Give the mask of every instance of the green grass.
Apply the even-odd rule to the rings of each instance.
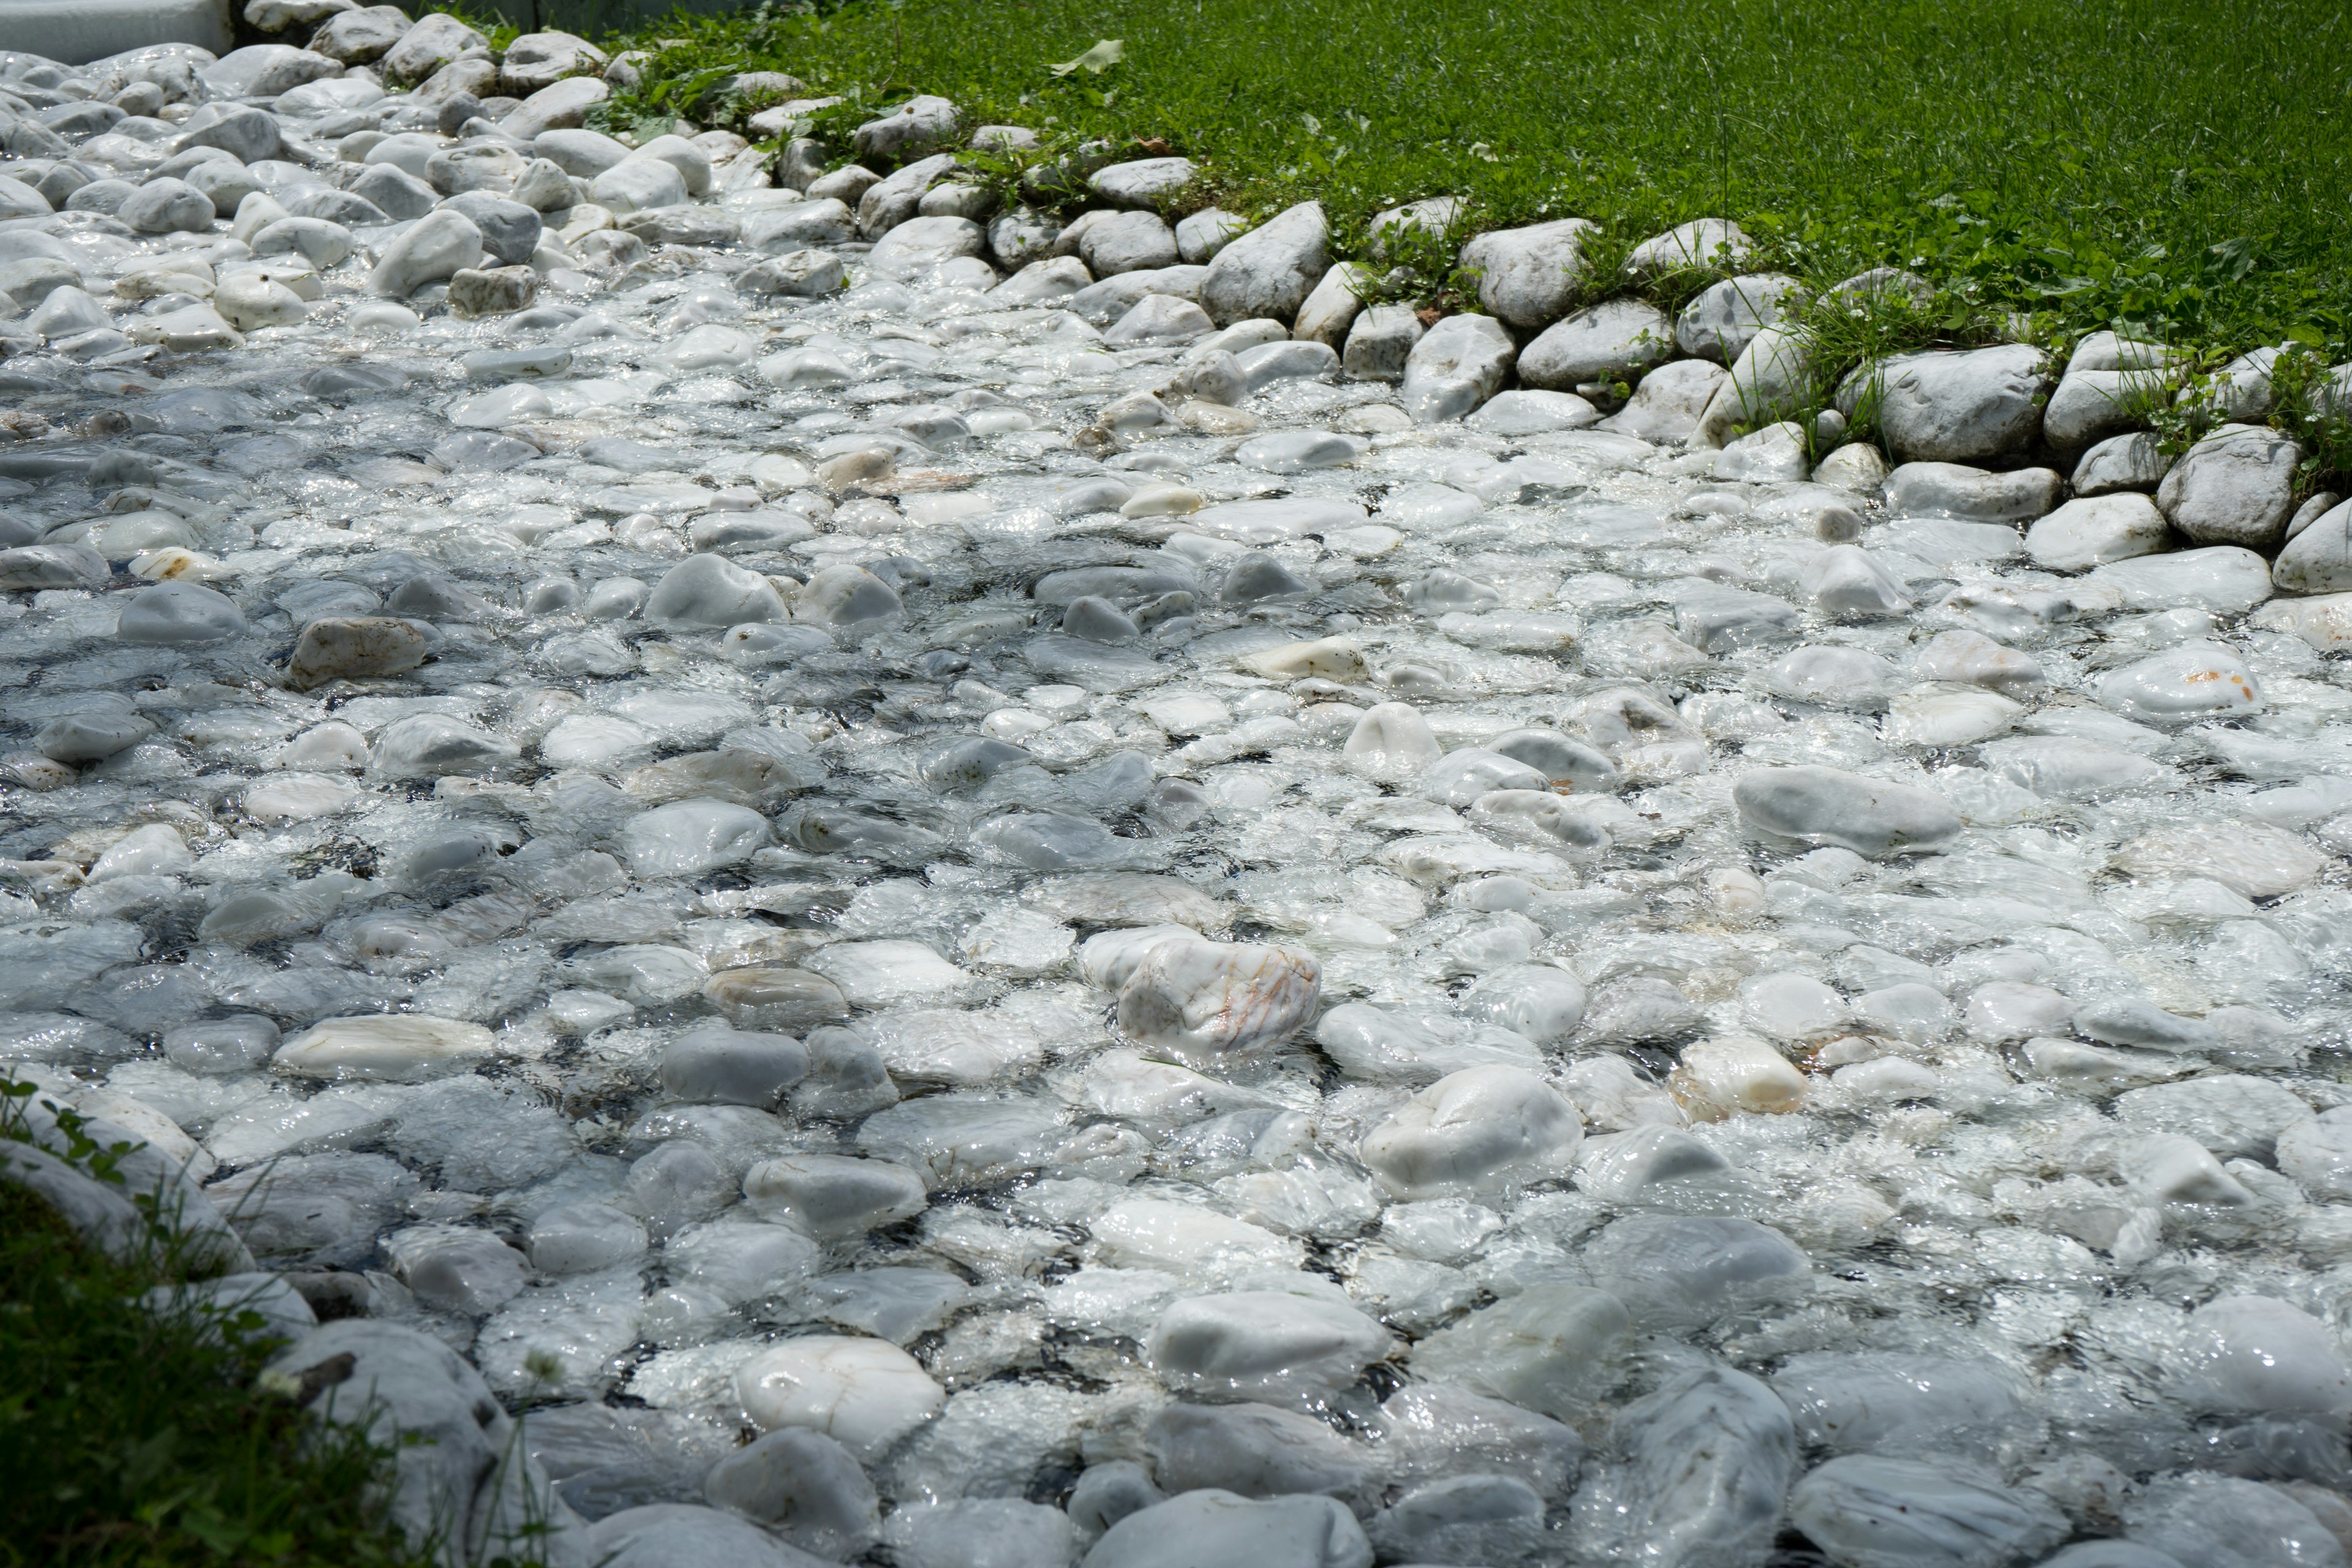
[[[253,1390],[265,1354],[254,1343],[218,1333],[219,1318],[189,1310],[155,1315],[138,1303],[144,1292],[174,1271],[168,1245],[150,1263],[126,1267],[82,1247],[47,1205],[14,1185],[0,1185],[0,1474],[6,1485],[0,1565],[27,1568],[425,1568],[423,1560],[375,1528],[364,1493],[384,1475],[388,1457],[346,1428],[322,1431],[295,1407]],[[78,1163],[103,1172],[105,1153],[85,1149]],[[21,1123],[0,1109],[0,1138],[20,1131]]]
[[[1648,8],[1612,0],[1535,0],[1511,6],[1456,0],[852,0],[827,12],[712,19],[675,16],[637,35],[688,41],[665,56],[657,78],[738,65],[789,70],[819,89],[877,107],[913,89],[952,97],[982,121],[1024,123],[1065,139],[1160,140],[1204,163],[1219,203],[1257,216],[1310,195],[1326,201],[1345,248],[1360,248],[1369,215],[1401,200],[1449,192],[1474,197],[1479,227],[1575,215],[1600,220],[1621,245],[1693,216],[1729,215],[1765,242],[1771,263],[1820,284],[1885,262],[1912,267],[1975,308],[2026,310],[2053,340],[2118,324],[2204,348],[2236,350],[2294,337],[2340,348],[2352,334],[2352,14],[2325,0],[1745,0]],[[1049,72],[1107,37],[1124,42],[1124,60],[1105,71]]]

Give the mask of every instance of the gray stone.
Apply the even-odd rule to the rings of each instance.
[[[380,297],[403,300],[429,283],[446,280],[461,269],[478,268],[485,257],[480,230],[460,212],[443,208],[426,215],[392,243],[370,276],[368,291]]]
[[[605,53],[576,35],[560,31],[542,31],[520,35],[509,44],[501,56],[499,85],[507,93],[526,98],[567,78],[602,71],[610,62]]]
[[[411,19],[396,6],[385,5],[360,8],[355,5],[328,18],[309,41],[309,49],[350,67],[376,61],[396,45],[412,25]]]
[[[2285,544],[2272,567],[2272,582],[2280,592],[2297,595],[2332,594],[2352,590],[2352,502],[2340,502],[2305,527]]]
[[[246,164],[279,156],[284,146],[276,119],[265,110],[243,105],[206,105],[190,118],[182,135],[173,143],[175,153],[199,147],[220,148]]]
[[[1595,227],[1588,219],[1570,218],[1513,229],[1494,231],[1477,236],[1462,247],[1458,262],[1479,272],[1478,300],[1485,310],[1509,326],[1532,330],[1565,316],[1582,283],[1584,237]]]
[[[343,74],[341,64],[321,55],[279,44],[259,44],[233,50],[199,70],[198,78],[215,99],[273,98],[309,82]]]
[[[1091,279],[1083,263],[1074,257],[1059,257],[1032,261],[988,293],[988,300],[1000,306],[1011,308],[1068,300],[1090,286]]]
[[[2167,474],[2157,492],[2158,503],[2174,528],[2198,542],[2232,544],[2265,551],[2278,548],[2292,508],[2295,472],[2304,454],[2294,441],[2262,426],[2223,425],[2196,443]]]
[[[530,142],[547,131],[582,128],[590,110],[609,98],[610,89],[603,80],[591,77],[573,77],[534,90],[521,103],[498,122],[499,132],[519,142]]]
[[[212,198],[179,179],[164,178],[148,182],[126,199],[115,214],[119,219],[133,230],[146,235],[180,232],[201,233],[211,229],[217,215]]]
[[[1919,462],[1901,465],[1887,477],[1885,488],[1888,510],[1895,516],[1943,516],[1980,522],[2018,522],[2043,516],[2055,506],[2064,483],[2054,470],[2032,468],[1997,473],[1952,463]]]
[[[511,199],[543,214],[567,210],[577,203],[577,193],[567,174],[553,161],[535,156],[527,165],[509,195]]]
[[[1734,273],[1744,264],[1753,248],[1743,229],[1734,221],[1717,218],[1701,218],[1689,221],[1640,243],[1629,253],[1622,268],[1623,276],[1633,282],[1648,282],[1691,268]]]
[[[1294,338],[1325,343],[1336,352],[1341,349],[1374,281],[1369,271],[1352,262],[1334,263],[1299,309],[1293,329]]]
[[[386,163],[365,165],[348,188],[350,193],[377,206],[386,216],[398,221],[415,220],[433,209],[442,198],[428,184],[393,164]],[[567,181],[566,195],[571,191]]]
[[[1394,383],[1402,381],[1410,353],[1425,331],[1413,307],[1404,304],[1374,305],[1359,314],[1350,326],[1342,356],[1346,374],[1353,379]]]
[[[381,59],[380,68],[386,80],[418,81],[472,50],[488,51],[488,39],[455,16],[434,12],[420,18]],[[483,82],[494,75],[495,67]]]
[[[646,240],[648,245],[683,245],[705,247],[730,247],[740,236],[740,222],[734,214],[703,204],[687,203],[670,206],[642,209],[619,216],[615,226]]]
[[[892,160],[921,155],[954,139],[961,121],[956,106],[945,98],[925,95],[913,98],[888,113],[857,127],[852,134],[852,148],[859,157]]]
[[[1498,391],[1516,360],[1516,348],[1501,323],[1493,317],[1466,313],[1443,319],[1418,341],[1408,356],[1401,393],[1407,410],[1417,421],[1427,423],[1462,419]]]
[[[1079,245],[1079,254],[1097,279],[1140,270],[1154,270],[1177,265],[1179,258],[1173,233],[1156,213],[1148,210],[1107,213],[1087,225]]]
[[[188,184],[212,200],[212,216],[226,218],[236,216],[237,205],[260,188],[262,184],[233,157],[220,157],[213,163],[202,163],[188,170]]]
[[[2203,393],[2209,405],[2224,422],[2258,423],[2273,413],[2276,399],[2272,376],[2281,349],[2264,346],[2235,357],[2215,374]]]
[[[878,276],[914,276],[960,258],[977,258],[985,247],[985,234],[977,223],[960,217],[915,217],[893,227],[875,245],[866,258],[868,267]],[[989,270],[986,281],[992,287],[995,276]]]
[[[744,244],[770,255],[844,244],[856,238],[856,224],[851,210],[838,199],[816,199],[767,211],[743,215],[740,237]]]
[[[349,229],[320,218],[278,218],[252,239],[256,257],[299,257],[321,271],[341,265],[360,245]]]
[[[1470,427],[1489,435],[1511,437],[1580,428],[1597,423],[1601,414],[1588,399],[1574,394],[1542,390],[1518,389],[1499,393],[1469,417]]]
[[[1839,394],[1839,407],[1850,417],[1874,381],[1879,421],[1891,457],[1899,464],[1913,461],[1971,463],[2031,449],[2041,437],[2041,400],[2049,386],[2042,351],[2026,344],[2006,344],[1985,349],[1901,355],[1858,374]]]
[[[1695,447],[1720,447],[1744,429],[1753,429],[1787,418],[1806,398],[1812,383],[1812,362],[1804,340],[1786,329],[1775,326],[1759,330],[1711,396],[1689,441]]]
[[[1062,226],[1052,215],[1022,205],[995,216],[988,226],[989,250],[1002,268],[1022,268],[1051,253],[1062,232]]]
[[[2068,361],[2067,371],[2162,373],[2173,367],[2181,358],[2179,353],[2158,342],[2126,338],[2110,330],[2089,333],[2077,343]]]
[[[591,200],[619,215],[644,209],[680,205],[690,199],[686,180],[674,165],[661,159],[631,156],[597,175],[590,183]]]
[[[1796,1440],[1787,1407],[1765,1384],[1727,1367],[1706,1366],[1675,1376],[1655,1392],[1626,1406],[1610,1426],[1610,1447],[1617,1452],[1605,1486],[1594,1489],[1595,1507],[1580,1510],[1587,1538],[1579,1543],[1606,1561],[1648,1560],[1688,1567],[1763,1563],[1779,1529],[1787,1489],[1797,1467]]]
[[[304,691],[340,679],[379,679],[403,673],[422,664],[429,647],[425,634],[411,622],[396,617],[330,617],[311,620],[304,626],[288,667],[288,684]]]
[[[1157,294],[1198,302],[1207,268],[1179,266],[1129,272],[1083,286],[1068,296],[1065,308],[1092,324],[1104,327],[1115,321],[1148,296]],[[1075,263],[1078,272],[1085,268],[1074,257],[1063,258]]]
[[[1811,765],[1753,770],[1740,776],[1732,795],[1742,820],[1771,835],[1822,845],[1835,845],[1874,858],[1938,848],[1960,833],[1962,822],[1942,797],[1924,788],[1865,777],[1839,769]]]
[[[882,177],[858,164],[849,164],[814,179],[805,188],[804,194],[812,199],[835,199],[853,206],[861,201],[866,191],[880,182]]]
[[[243,635],[248,630],[245,616],[233,601],[217,592],[189,582],[167,582],[146,588],[130,596],[121,612],[114,635],[121,641],[138,645],[173,647],[210,643]]]
[[[498,68],[486,53],[463,54],[436,68],[428,68],[431,72],[410,94],[410,104],[420,108],[436,106],[460,97],[476,97],[493,91]]]
[[[1000,203],[998,193],[991,187],[965,181],[950,180],[935,185],[924,194],[918,206],[918,216],[953,216],[984,222],[995,212]]]
[[[870,1542],[880,1522],[876,1489],[855,1458],[836,1441],[818,1432],[790,1428],[767,1434],[723,1457],[711,1469],[703,1486],[708,1501],[768,1526],[794,1547],[832,1562],[852,1558]]]
[[[743,292],[766,295],[811,298],[839,290],[845,282],[845,268],[840,257],[824,250],[803,247],[760,263],[737,275],[736,287]]]
[[[2144,427],[2146,404],[2168,396],[2168,388],[2161,374],[2137,370],[2080,369],[2071,365],[2052,394],[2043,412],[2043,434],[2050,446],[2062,451],[2079,451],[2116,436]]]
[[[1297,1495],[1253,1500],[1219,1489],[1200,1489],[1128,1514],[1112,1526],[1086,1555],[1081,1568],[1230,1568],[1245,1563],[1251,1568],[1370,1568],[1375,1553],[1348,1507],[1328,1497]]]
[[[129,711],[97,708],[52,721],[35,732],[33,748],[50,759],[74,765],[98,761],[120,753],[154,732],[153,723]]]
[[[2114,561],[2147,554],[2162,548],[2168,525],[2154,503],[2143,493],[2123,492],[2068,501],[2034,523],[2026,535],[2025,548],[2034,563],[2051,571],[2083,571]]]
[[[1520,353],[1517,367],[1524,385],[1564,391],[1633,379],[1672,352],[1675,330],[1664,312],[1639,299],[1616,299],[1573,314],[1543,330]]]
[[[922,195],[958,165],[951,154],[941,153],[921,158],[867,187],[857,198],[858,231],[870,240],[917,216]]]
[[[1196,303],[1168,295],[1153,294],[1146,296],[1106,331],[1105,342],[1119,343],[1194,339],[1214,331],[1214,325]]]
[[[462,214],[478,227],[485,254],[502,265],[526,264],[539,246],[544,225],[539,213],[528,205],[482,191],[471,191],[448,198],[445,207]]]
[[[788,1035],[740,1031],[709,1021],[679,1037],[664,1048],[656,1075],[666,1093],[687,1102],[746,1105],[772,1110],[808,1070],[808,1051]]]
[[[617,141],[593,131],[567,129],[546,132],[532,140],[530,150],[535,156],[553,162],[565,174],[591,180],[628,158],[630,149]]]
[[[1219,326],[1263,317],[1289,322],[1328,268],[1328,226],[1320,202],[1307,202],[1290,207],[1263,226],[1228,243],[1209,264],[1199,301]]]
[[[1175,228],[1181,262],[1191,265],[1206,265],[1231,241],[1247,231],[1247,222],[1235,216],[1213,207],[1190,215],[1177,223]]]
[[[1180,195],[1197,177],[1198,168],[1188,157],[1168,156],[1113,163],[1097,170],[1087,182],[1093,195],[1121,206],[1146,207],[1157,205]]]
[[[2075,466],[2070,484],[2077,497],[2093,497],[2125,491],[2154,492],[2175,463],[2175,457],[2163,451],[2157,437],[2147,431],[2112,437],[2089,447]]]
[[[1853,1453],[1832,1459],[1799,1481],[1790,1500],[1790,1521],[1833,1562],[1844,1563],[1897,1563],[1954,1568],[1966,1564],[2018,1563],[2039,1557],[2073,1533],[2068,1520],[2038,1493],[2002,1486],[1996,1478],[1953,1464]]]
[[[1777,323],[1791,301],[1801,300],[1803,292],[1797,279],[1783,275],[1759,274],[1727,279],[1703,290],[1685,307],[1675,325],[1675,343],[1684,353],[1728,364],[1736,362],[1761,329]]]
[[[2291,542],[2339,505],[2345,498],[2334,491],[2323,490],[2314,493],[2296,508],[2284,531],[2284,540]]]
[[[1695,439],[1706,412],[1729,378],[1724,369],[1709,362],[1696,359],[1672,362],[1652,369],[1642,379],[1625,407],[1600,423],[1598,428],[1661,444],[1682,444]]]
[[[478,317],[513,313],[528,308],[535,302],[539,286],[539,275],[529,266],[503,266],[490,268],[461,268],[449,278],[447,297],[451,309],[462,317]]]

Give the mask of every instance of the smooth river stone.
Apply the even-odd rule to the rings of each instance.
[[[2310,886],[2326,868],[2326,859],[2299,836],[2261,824],[2215,822],[2153,829],[2126,844],[2116,856],[2116,868],[2140,877],[2198,877],[2215,881],[2250,900],[2276,897]]]
[[[2263,698],[2251,673],[2233,651],[2220,643],[2200,640],[2160,652],[2107,674],[2097,685],[2098,701],[2126,719],[2144,723],[2176,723],[2252,712],[2263,705]]]
[[[793,1546],[833,1562],[850,1558],[862,1549],[879,1524],[878,1498],[863,1468],[840,1443],[815,1431],[790,1428],[765,1435],[719,1458],[704,1481],[704,1494],[709,1502],[773,1529]]]
[[[1217,1397],[1265,1399],[1277,1404],[1327,1398],[1354,1384],[1368,1365],[1387,1356],[1394,1345],[1390,1332],[1352,1307],[1318,1297],[1263,1289],[1191,1298],[1175,1303],[1163,1313],[1145,1344],[1150,1363],[1171,1386]]]
[[[1590,1480],[1578,1506],[1584,1548],[1601,1561],[1648,1561],[1685,1564],[1761,1564],[1769,1555],[1798,1456],[1787,1406],[1762,1382],[1726,1367],[1709,1367],[1675,1375],[1662,1387],[1625,1407],[1611,1424],[1609,1443],[1615,1461]]]
[[[1368,1082],[1394,1082],[1421,1086],[1475,1067],[1501,1066],[1538,1070],[1544,1062],[1536,1042],[1514,1031],[1495,1026],[1465,1030],[1452,1017],[1424,1017],[1362,1003],[1347,1003],[1328,1011],[1318,1023],[1315,1037],[1324,1051],[1352,1079]]]
[[[742,1180],[746,1200],[761,1212],[798,1226],[820,1239],[832,1240],[859,1236],[913,1216],[928,1206],[928,1193],[920,1175],[908,1167],[886,1161],[819,1153],[801,1153],[778,1157],[753,1166]]]
[[[488,1029],[476,1023],[422,1015],[365,1015],[326,1019],[283,1044],[271,1061],[279,1072],[310,1078],[414,1082],[464,1071],[496,1054],[495,1037]]]
[[[748,807],[709,799],[676,802],[630,818],[616,837],[615,847],[621,858],[641,878],[695,876],[744,861],[771,840],[767,819]]]
[[[2158,1546],[2189,1568],[2342,1568],[2348,1556],[2339,1539],[2313,1509],[2305,1506],[2286,1487],[2208,1472],[2177,1472],[2150,1478],[2122,1509],[2126,1534],[2134,1544]]]
[[[788,1036],[740,1031],[710,1021],[682,1035],[663,1049],[656,1075],[666,1093],[686,1102],[746,1105],[772,1110],[808,1070],[807,1048]]]
[[[422,664],[429,646],[425,633],[409,621],[390,617],[325,617],[309,622],[303,627],[288,667],[289,683],[300,691],[337,679],[379,679],[403,673]]]
[[[2276,1140],[2275,1155],[2280,1169],[2294,1179],[2315,1198],[2331,1203],[2352,1203],[2352,1120],[2340,1109],[2284,1131]]]
[[[2008,1489],[1993,1478],[1951,1465],[1854,1454],[1831,1460],[1804,1477],[1789,1500],[1791,1521],[1834,1563],[1853,1568],[1969,1568],[2029,1560],[2063,1542],[2073,1531],[2065,1517],[2035,1491]]]
[[[2018,1415],[2020,1383],[2000,1362],[1878,1352],[1816,1352],[1791,1356],[1771,1381],[1790,1409],[1804,1443],[1840,1453],[1870,1452],[1896,1444],[1914,1446],[1921,1453],[1950,1452],[1960,1445],[1988,1436]]]
[[[1158,1198],[1136,1197],[1116,1203],[1087,1225],[1104,1261],[1115,1267],[1169,1270],[1189,1277],[1216,1276],[1259,1269],[1296,1269],[1303,1260],[1302,1245],[1256,1225],[1195,1205]]]
[[[1362,1529],[1345,1505],[1329,1497],[1296,1495],[1253,1500],[1213,1489],[1197,1490],[1124,1516],[1088,1552],[1080,1568],[1370,1568],[1375,1553]]]
[[[1154,1416],[1145,1432],[1145,1444],[1159,1487],[1176,1494],[1213,1488],[1254,1498],[1313,1493],[1349,1498],[1377,1488],[1375,1461],[1368,1446],[1344,1438],[1317,1418],[1258,1404],[1210,1405],[1171,1404]]]
[[[736,1394],[750,1420],[763,1431],[794,1428],[813,1430],[834,1438],[863,1462],[873,1463],[899,1438],[937,1414],[944,1404],[944,1392],[907,1352],[881,1340],[835,1336],[801,1336],[782,1341],[741,1364],[735,1374]]]
[[[1570,1285],[1536,1285],[1475,1312],[1423,1340],[1412,1352],[1411,1367],[1419,1379],[1457,1385],[1570,1422],[1590,1415],[1592,1400],[1617,1374],[1610,1363],[1630,1344],[1630,1319],[1622,1302],[1605,1291]]]
[[[249,629],[245,616],[233,601],[218,592],[189,582],[167,582],[133,593],[122,610],[114,633],[119,641],[144,646],[180,646],[210,643],[243,635]]]
[[[807,957],[806,966],[832,981],[850,1003],[869,1007],[955,993],[971,983],[971,976],[921,942],[903,941],[834,943]]]
[[[1732,795],[1740,816],[1751,826],[1778,836],[1819,845],[1834,845],[1875,858],[1941,847],[1960,833],[1962,821],[1942,796],[1924,788],[1865,777],[1834,768],[1809,765],[1751,771],[1738,778]]]
[[[1352,730],[1342,752],[1348,767],[1371,777],[1394,782],[1421,775],[1440,760],[1443,751],[1425,719],[1410,703],[1386,701],[1367,709]]]
[[[1405,1201],[1503,1192],[1533,1182],[1566,1177],[1583,1137],[1578,1109],[1532,1072],[1510,1066],[1487,1066],[1456,1072],[1421,1090],[1362,1141],[1360,1155],[1391,1194]]]
[[[2173,1372],[2179,1394],[2199,1408],[2241,1415],[2337,1416],[2352,1411],[2352,1381],[2332,1331],[2324,1323],[2286,1302],[2259,1296],[2223,1296],[2189,1315]]]
[[[1312,955],[1295,949],[1172,938],[1150,947],[1119,987],[1118,1023],[1121,1032],[1139,1044],[1167,1052],[1180,1061],[1197,1066],[1215,1064],[1285,1037],[1312,1016],[1320,994],[1321,965]]]
[[[723,628],[746,624],[785,620],[788,613],[782,598],[767,578],[714,554],[698,554],[680,563],[665,574],[646,602],[644,613],[647,620],[682,626]]]

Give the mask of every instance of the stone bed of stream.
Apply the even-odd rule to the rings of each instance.
[[[1883,462],[1850,446],[1811,473],[1790,426],[1711,450],[1701,427],[1759,319],[1654,374],[1629,405],[1505,384],[1473,331],[1385,317],[1396,360],[1232,306],[1254,280],[1191,255],[1123,293],[1069,254],[1008,274],[950,203],[866,239],[719,139],[674,139],[585,176],[588,131],[521,139],[389,98],[364,70],[262,84],[172,49],[81,68],[0,58],[12,153],[0,237],[0,1053],[60,1103],[147,1143],[228,1224],[302,1390],[435,1439],[404,1453],[397,1510],[486,1559],[531,1518],[553,1563],[1355,1568],[1368,1564],[2340,1565],[2352,1395],[2352,1090],[2341,1079],[2352,956],[2352,733],[2341,600],[2278,598],[2263,552],[2167,535],[2152,446],[2112,446],[2099,475]],[[433,196],[406,220],[337,200],[383,167]],[[202,100],[216,152],[155,177]],[[377,127],[339,153],[328,121],[367,110]]]

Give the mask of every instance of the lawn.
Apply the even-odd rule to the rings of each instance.
[[[913,90],[950,96],[979,119],[1127,143],[1157,137],[1204,163],[1220,204],[1255,215],[1311,195],[1324,200],[1345,242],[1382,205],[1444,192],[1474,197],[1478,227],[1572,215],[1599,219],[1621,244],[1693,216],[1730,215],[1765,241],[1773,265],[1821,283],[1894,261],[1994,304],[2040,312],[2053,336],[2126,322],[2179,342],[2234,350],[2294,337],[2340,349],[2352,334],[2352,11],[2323,0],[1749,0],[1657,9],[1611,0],[1382,3],[1326,0],[854,0],[824,12],[717,20],[674,17],[638,35],[693,40],[663,58],[667,73],[739,64],[789,70],[815,89],[877,107]],[[1107,70],[1051,73],[1101,39],[1119,39],[1125,58]]]

